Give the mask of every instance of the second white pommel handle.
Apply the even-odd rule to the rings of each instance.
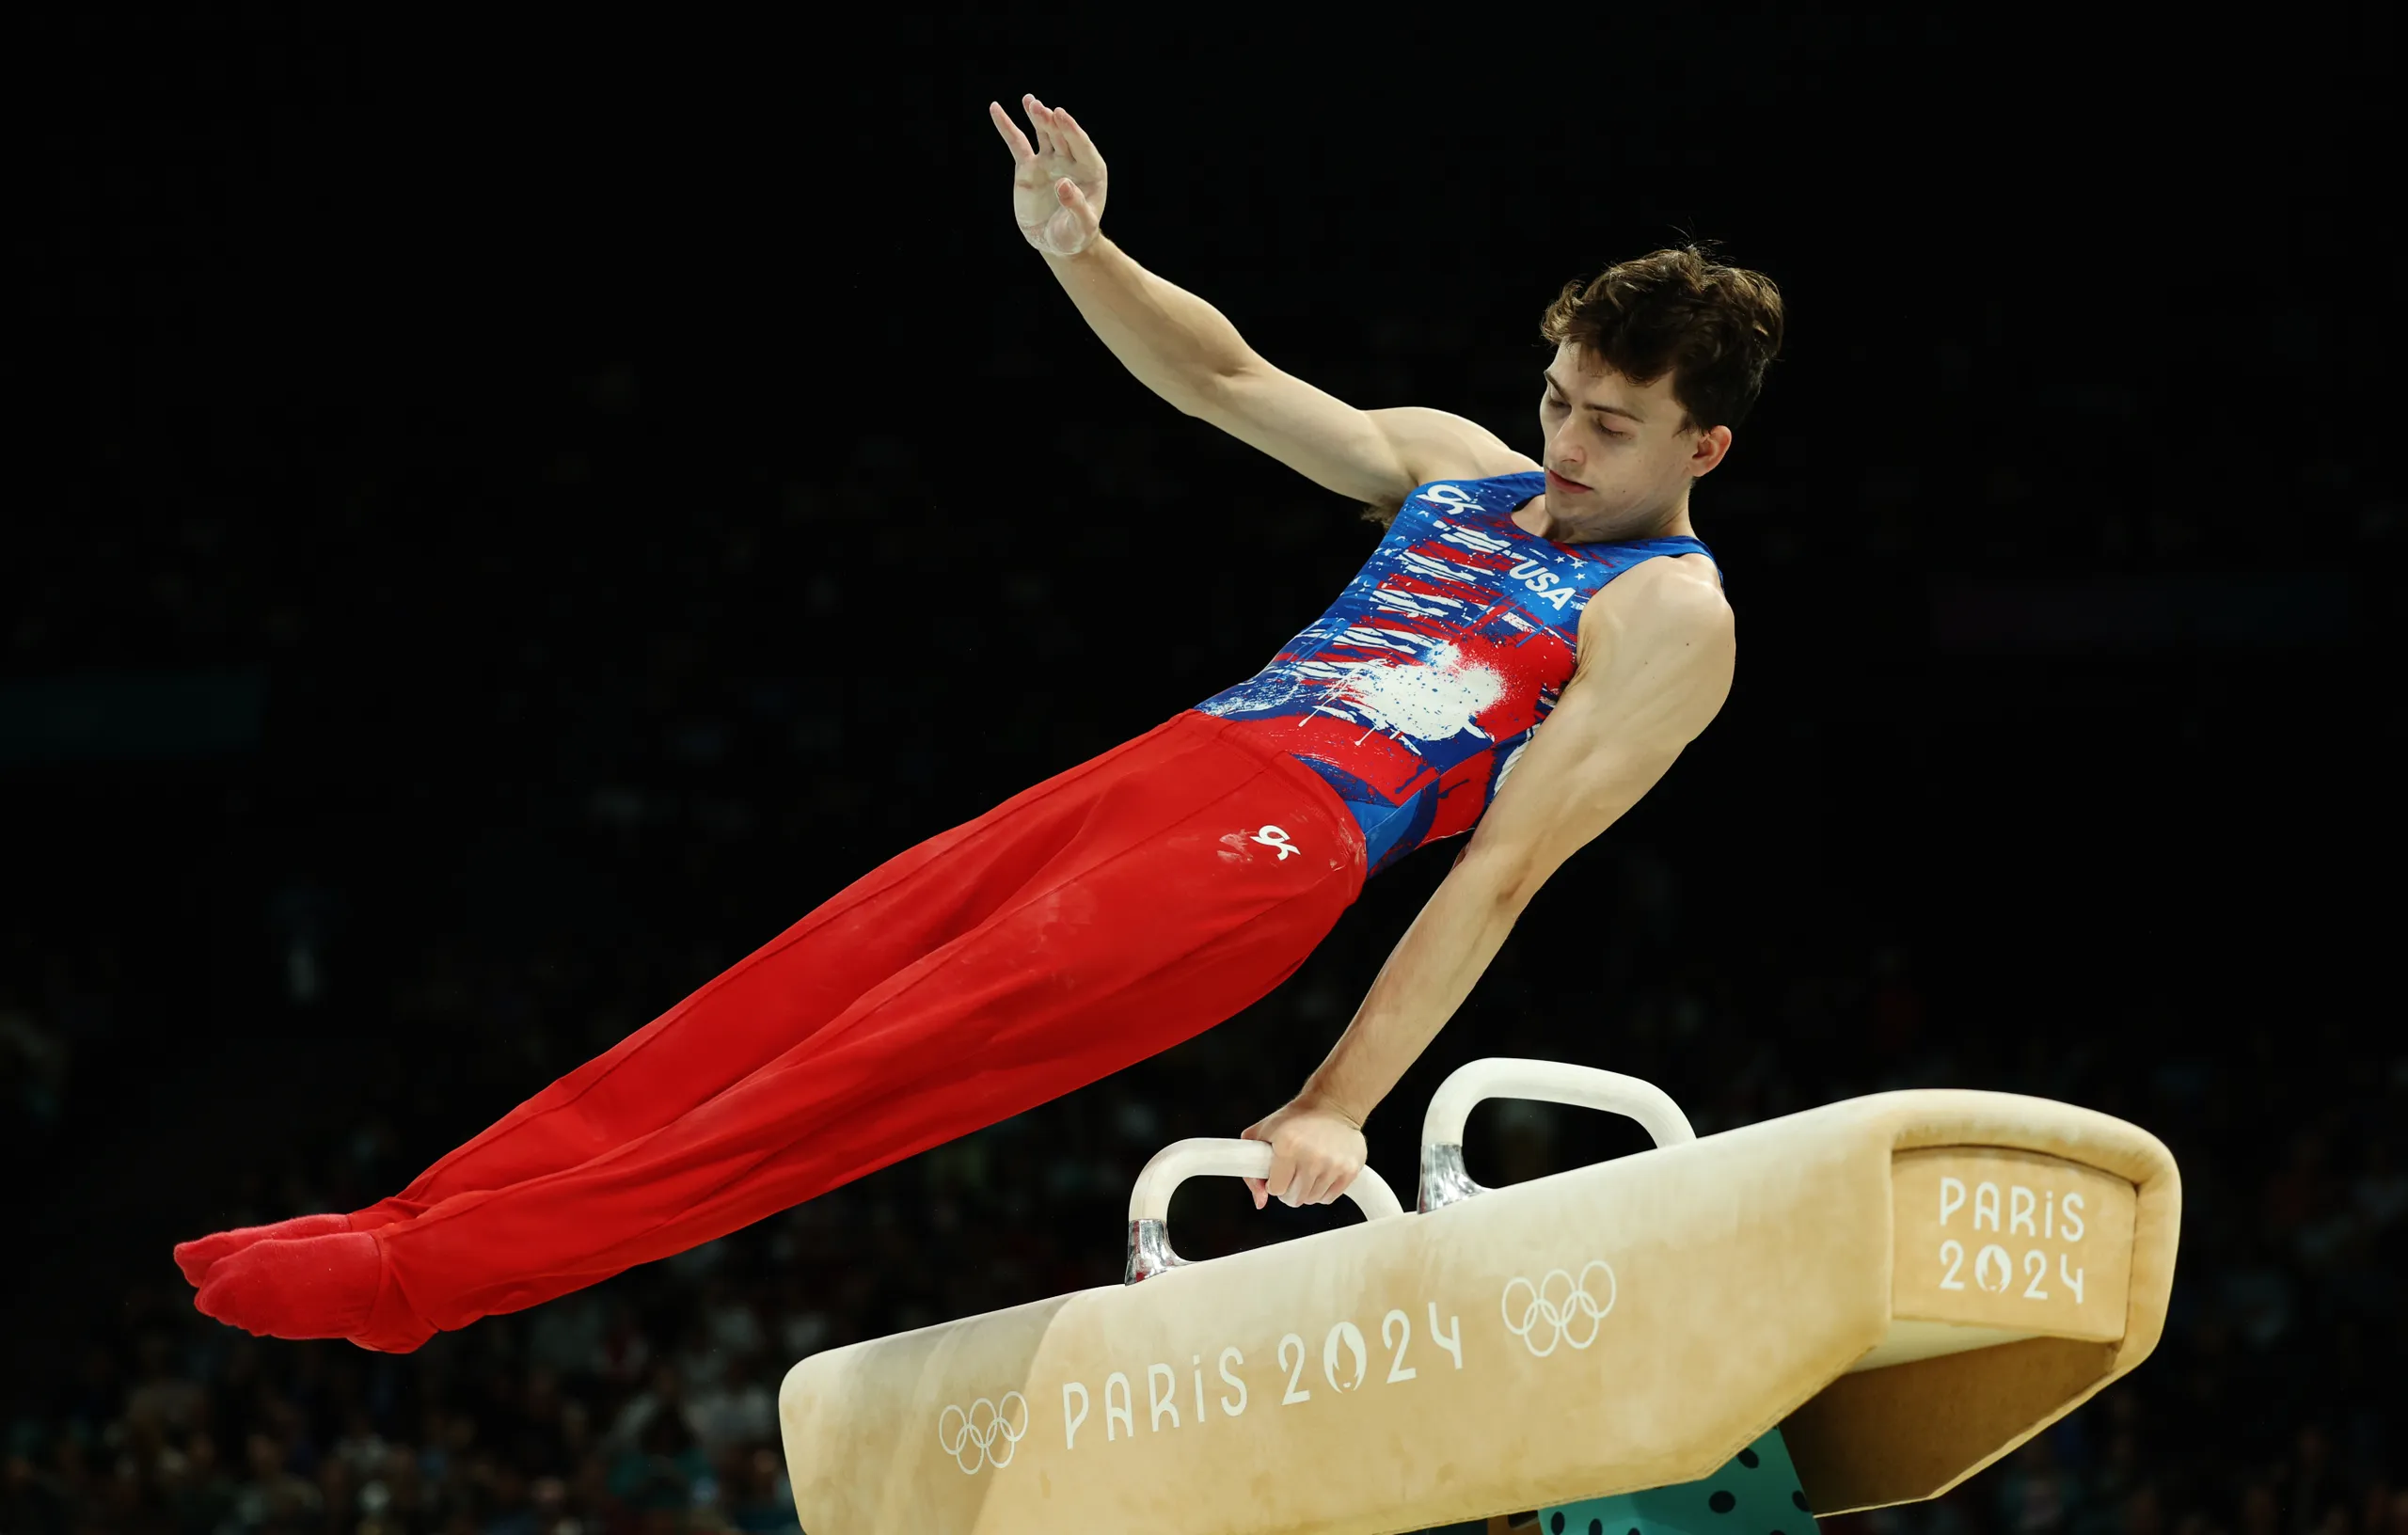
[[[1465,1064],[1444,1081],[1430,1101],[1422,1137],[1418,1208],[1423,1213],[1485,1191],[1468,1178],[1463,1163],[1462,1140],[1470,1111],[1478,1102],[1494,1098],[1519,1098],[1603,1110],[1636,1119],[1658,1147],[1695,1141],[1695,1132],[1672,1099],[1661,1089],[1640,1079],[1598,1068],[1540,1059],[1492,1056]]]
[[[1176,1141],[1158,1151],[1140,1172],[1133,1186],[1129,1208],[1129,1261],[1124,1283],[1133,1283],[1184,1262],[1167,1243],[1166,1216],[1172,1195],[1181,1181],[1196,1176],[1268,1177],[1274,1151],[1269,1142],[1250,1139],[1198,1137]],[[1368,1164],[1361,1169],[1345,1192],[1370,1221],[1403,1214],[1403,1209],[1391,1189]]]

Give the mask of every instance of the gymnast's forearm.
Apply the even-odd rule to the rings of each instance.
[[[1233,324],[1211,304],[1146,270],[1109,240],[1101,236],[1073,257],[1047,255],[1046,263],[1097,335],[1139,381],[1177,407],[1191,414],[1208,384],[1241,368],[1253,354]]]
[[[1444,880],[1392,951],[1354,1019],[1297,1099],[1337,1112],[1360,1127],[1461,1005],[1503,943],[1520,912],[1521,904],[1499,894],[1497,882],[1478,878],[1477,866],[1459,862],[1458,870]]]

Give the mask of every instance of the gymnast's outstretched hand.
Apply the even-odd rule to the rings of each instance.
[[[990,102],[990,115],[1015,159],[1012,197],[1015,221],[1029,245],[1052,256],[1076,255],[1098,239],[1108,189],[1105,163],[1087,135],[1065,110],[1047,107],[1031,94],[1021,99],[1038,138],[1035,148],[999,104]]]
[[[1273,1160],[1267,1178],[1244,1179],[1254,1195],[1257,1209],[1263,1209],[1269,1197],[1277,1197],[1290,1206],[1333,1202],[1343,1195],[1366,1163],[1368,1147],[1360,1125],[1339,1110],[1301,1097],[1242,1132],[1242,1138],[1269,1141],[1273,1147]]]

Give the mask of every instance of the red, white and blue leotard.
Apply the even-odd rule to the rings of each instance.
[[[1578,621],[1588,600],[1615,577],[1653,557],[1711,552],[1694,537],[1671,537],[1620,543],[1558,543],[1526,531],[1510,515],[1544,490],[1544,473],[1527,472],[1417,486],[1374,552],[1327,611],[1278,652],[1259,674],[1196,705],[1197,711],[1246,724],[1247,732],[1297,758],[1333,786],[1364,831],[1368,874],[1429,841],[1468,831],[1483,813],[1534,731],[1552,710],[1576,662]]]

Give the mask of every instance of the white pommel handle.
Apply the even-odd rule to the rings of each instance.
[[[1695,1131],[1671,1098],[1663,1090],[1640,1079],[1603,1069],[1541,1059],[1493,1057],[1471,1061],[1451,1073],[1434,1093],[1426,1115],[1422,1139],[1425,1156],[1433,1147],[1460,1146],[1469,1113],[1477,1103],[1491,1098],[1518,1098],[1602,1110],[1636,1119],[1659,1147],[1694,1141]]]
[[[1141,1170],[1133,1188],[1128,1217],[1133,1226],[1142,1221],[1165,1222],[1171,1195],[1180,1182],[1196,1176],[1268,1177],[1274,1151],[1269,1142],[1252,1139],[1196,1137],[1175,1141],[1159,1150]],[[1389,1186],[1368,1164],[1361,1169],[1344,1194],[1360,1208],[1367,1221],[1402,1215],[1402,1207]]]

